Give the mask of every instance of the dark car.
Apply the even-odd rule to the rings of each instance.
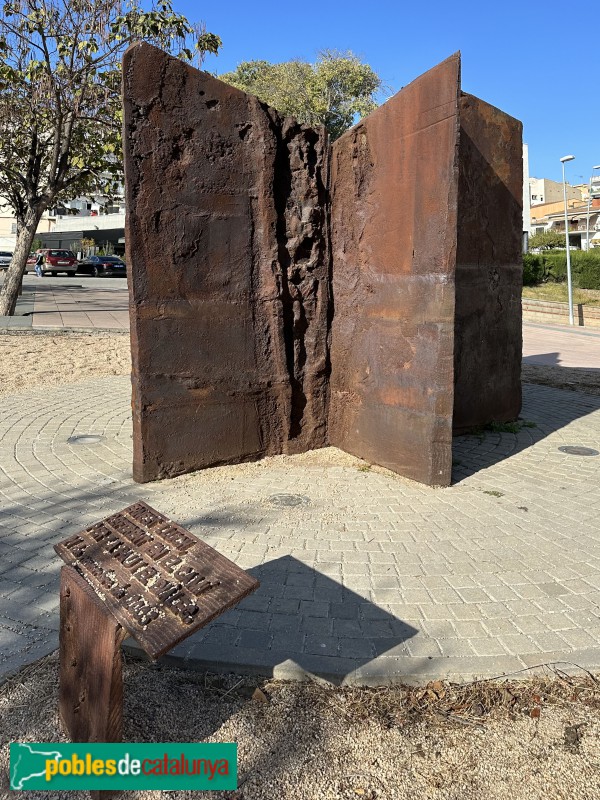
[[[78,274],[89,274],[94,277],[109,276],[117,276],[126,277],[126,265],[118,256],[91,256],[80,261],[77,270]]]

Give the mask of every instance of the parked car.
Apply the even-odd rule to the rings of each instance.
[[[7,269],[10,264],[13,254],[9,252],[4,251],[0,251],[0,269]]]
[[[35,265],[35,261],[40,252],[45,259],[42,265],[42,273],[45,274],[49,273],[55,277],[59,272],[63,272],[70,276],[75,275],[77,268],[77,260],[75,254],[70,250],[62,249],[40,248],[33,255],[33,265]],[[30,256],[27,263],[30,264],[32,256]]]
[[[109,276],[117,276],[126,277],[126,265],[118,256],[90,256],[79,262],[77,272],[81,274],[89,274],[94,277]]]

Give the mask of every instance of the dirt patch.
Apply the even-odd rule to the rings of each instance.
[[[28,331],[0,334],[0,396],[11,394],[38,386],[55,386],[82,382],[98,376],[127,375],[131,370],[131,361],[129,333],[101,333],[97,332],[83,333],[36,333]]]
[[[459,687],[438,681],[425,687],[397,687],[376,689],[334,688],[313,683],[290,683],[231,675],[223,676],[183,671],[134,661],[125,666],[125,741],[197,741],[238,743],[239,789],[235,792],[206,792],[201,795],[210,800],[410,800],[594,800],[600,796],[600,690],[594,676],[573,677],[557,672],[530,681],[480,682]],[[0,690],[0,735],[3,741],[66,741],[56,716],[58,659],[55,654],[23,670]],[[0,795],[8,797],[8,746],[0,751]],[[70,800],[72,793],[26,792],[28,800]],[[161,791],[124,792],[123,800],[161,800]],[[198,793],[180,791],[171,796],[192,800]],[[255,687],[262,689],[253,700]]]

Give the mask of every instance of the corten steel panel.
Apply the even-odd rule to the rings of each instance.
[[[456,272],[455,373],[454,428],[457,432],[494,421],[516,420],[521,408],[521,383],[522,331],[521,308],[522,276],[522,123],[471,95],[463,94],[459,100],[460,122],[457,267]]]
[[[333,146],[331,173],[332,193],[331,221],[334,312],[331,342],[332,367],[329,424],[330,444],[429,485],[448,485],[451,476],[454,334],[454,276],[456,255],[460,60],[458,53],[413,82],[343,136]]]
[[[133,371],[134,479],[146,481],[220,463],[230,463],[285,452],[297,452],[325,445],[328,392],[329,258],[326,225],[327,139],[324,130],[315,131],[279,114],[257,100],[144,43],[128,49],[124,59],[124,146],[127,207],[126,245],[128,262]]]

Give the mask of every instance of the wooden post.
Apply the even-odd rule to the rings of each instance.
[[[61,572],[60,605],[60,676],[59,707],[61,719],[73,742],[122,742],[122,722],[123,692],[121,644],[127,633],[107,611],[94,591],[72,566],[63,566]],[[108,798],[116,795],[112,792],[91,792],[92,798]]]

